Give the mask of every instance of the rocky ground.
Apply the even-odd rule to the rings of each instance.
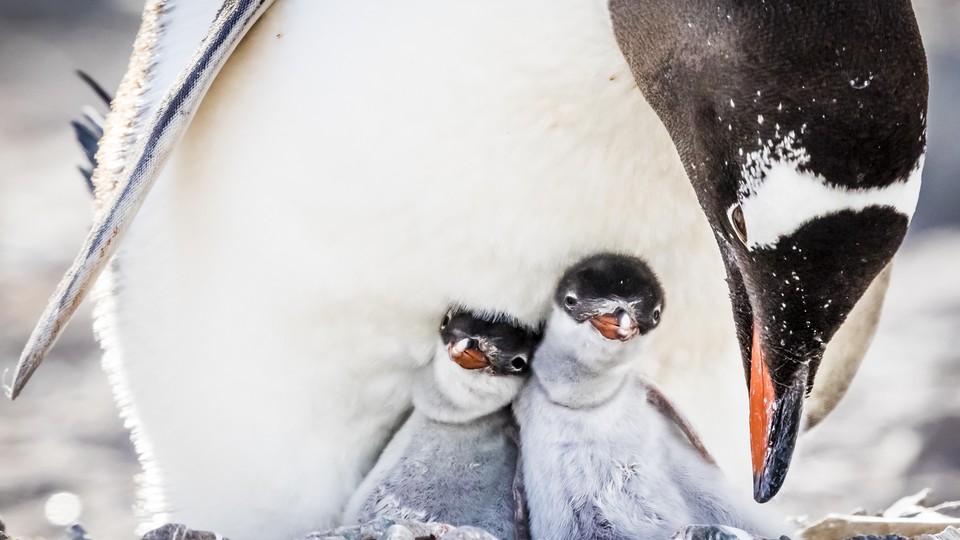
[[[934,500],[960,499],[960,228],[960,152],[960,37],[960,3],[953,0],[916,0],[931,64],[931,107],[925,185],[914,229],[899,257],[882,324],[873,347],[847,398],[823,424],[803,438],[786,487],[776,503],[784,512],[816,518],[828,512],[883,508],[903,495],[932,486]],[[0,372],[11,369],[43,304],[85,233],[90,199],[73,165],[81,161],[67,123],[83,105],[96,100],[71,72],[81,67],[113,88],[122,73],[138,19],[137,0],[5,0],[0,5]],[[134,479],[139,469],[99,365],[87,308],[82,308],[38,376],[18,402],[0,402],[0,514],[14,535],[59,538],[65,522],[78,518],[100,539],[131,538],[134,527]]]

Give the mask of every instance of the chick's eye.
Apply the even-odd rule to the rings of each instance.
[[[727,213],[730,226],[740,242],[745,245],[747,244],[747,229],[742,208],[740,204],[736,203],[729,208]]]
[[[446,328],[450,321],[451,317],[449,313],[447,313],[444,317],[440,325],[440,329],[442,330]]]
[[[564,302],[567,307],[572,307],[578,304],[578,299],[573,295],[569,294],[564,297]]]
[[[660,321],[661,315],[661,307],[657,306],[654,310],[652,315],[653,321],[654,323],[658,323]]]
[[[518,370],[522,369],[526,366],[527,360],[522,356],[517,356],[512,359],[511,363],[512,367]]]

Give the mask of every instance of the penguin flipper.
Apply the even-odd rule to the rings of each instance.
[[[665,417],[678,427],[694,448],[706,462],[717,467],[716,461],[707,449],[698,435],[689,422],[673,404],[671,400],[650,382],[645,382],[647,389],[647,398],[648,402],[661,412]]]
[[[104,203],[104,210],[97,215],[80,251],[50,299],[19,360],[12,385],[5,389],[11,399],[15,399],[38,367],[115,251],[170,154],[183,135],[215,77],[241,39],[274,0],[226,0],[222,6],[191,60],[167,90],[128,155],[116,186]]]
[[[514,528],[516,540],[531,540],[529,514],[525,492],[524,478],[522,464],[522,449],[518,444],[517,465],[514,480],[512,486],[514,505]]]

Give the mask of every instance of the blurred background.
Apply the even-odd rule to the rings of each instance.
[[[817,518],[828,511],[878,510],[894,500],[925,487],[934,488],[933,500],[960,500],[960,0],[914,0],[930,64],[929,144],[919,209],[897,262],[878,336],[845,400],[823,424],[803,437],[786,486],[776,503],[786,513]],[[91,199],[76,166],[84,162],[68,123],[89,103],[102,112],[106,109],[73,72],[83,69],[112,92],[122,76],[139,21],[140,0],[3,0],[0,4],[0,372],[11,370],[46,300],[87,232]],[[15,536],[61,538],[64,524],[79,520],[98,539],[131,538],[135,523],[135,478],[140,469],[99,364],[99,353],[90,328],[90,306],[86,303],[20,401],[0,401],[0,515]]]

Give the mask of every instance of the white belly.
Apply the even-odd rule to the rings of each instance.
[[[745,391],[718,249],[664,128],[638,91],[615,42],[603,1],[594,0],[362,0],[350,1],[280,0],[256,27],[220,75],[178,151],[147,202],[118,255],[116,311],[105,315],[109,363],[123,356],[114,378],[120,397],[128,395],[136,436],[156,468],[154,498],[170,513],[159,516],[239,538],[283,538],[331,524],[409,402],[408,375],[429,356],[441,315],[450,302],[500,309],[530,320],[542,316],[558,273],[576,257],[600,250],[618,250],[645,256],[664,282],[668,302],[654,344],[638,362],[678,402],[734,479],[748,481]]]

